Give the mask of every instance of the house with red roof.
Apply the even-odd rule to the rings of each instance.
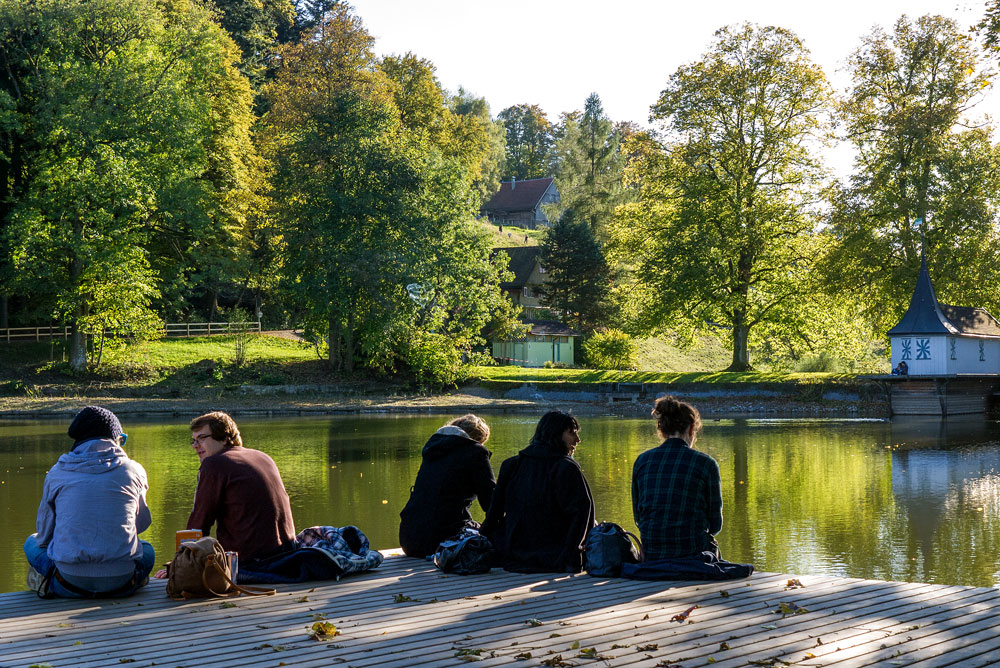
[[[500,189],[481,209],[481,213],[494,223],[500,225],[509,225],[523,228],[534,229],[541,225],[549,225],[550,223],[542,209],[542,204],[558,203],[560,199],[558,191],[555,186],[553,177],[518,181],[514,179],[500,184]]]

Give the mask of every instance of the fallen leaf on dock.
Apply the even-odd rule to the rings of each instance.
[[[649,615],[648,613],[644,615],[642,619],[644,621],[649,619]]]
[[[318,621],[312,624],[310,638],[317,641],[323,641],[331,639],[340,634],[340,630],[331,622]]]
[[[395,603],[401,603],[418,601],[418,599],[415,599],[409,596],[407,596],[401,593],[398,593],[394,596],[393,601]]]
[[[778,627],[775,625],[762,625],[761,628],[767,630],[776,630]]]
[[[543,625],[543,622],[536,618],[530,618],[524,621],[526,625],[533,627],[537,627]]]
[[[610,649],[614,649],[627,648],[630,646],[626,644],[613,644]]]
[[[313,620],[323,620],[327,618],[327,615],[324,613],[313,613],[310,615]]]
[[[532,658],[532,654],[529,652],[523,652],[514,656],[514,659],[520,661],[528,660]]]
[[[658,648],[658,644],[647,644],[645,645],[639,645],[635,648],[640,652],[652,651],[656,651]]]
[[[726,642],[722,642],[719,647],[720,651],[729,650],[730,648],[729,644]]]
[[[132,663],[136,662],[136,660],[132,658],[120,658],[118,662],[123,664],[128,663]]]
[[[806,586],[798,579],[788,579],[785,586],[785,590],[800,588],[804,588]]]
[[[681,622],[687,621],[692,612],[700,606],[694,605],[689,608],[683,612],[672,617],[671,617],[670,621],[674,621]]]
[[[38,663],[34,664],[30,664],[28,668],[53,668],[52,664],[50,663]]]
[[[562,655],[556,655],[548,659],[542,661],[541,665],[553,668],[563,668],[577,665],[572,662],[563,659]]]
[[[605,658],[597,654],[596,648],[585,648],[580,650],[578,654],[578,658],[583,658],[593,660],[599,660]]]
[[[575,641],[570,645],[570,649],[575,650],[580,648],[580,644],[579,641]]]
[[[308,596],[303,596],[297,599],[296,598],[296,602],[301,603],[309,602],[309,600]]]
[[[226,609],[233,608],[237,607],[235,603],[231,602],[222,602],[219,607],[222,609]]]
[[[799,606],[793,602],[779,602],[779,608],[774,611],[775,613],[779,613],[783,615],[796,614],[803,614],[809,611],[805,608]]]
[[[730,597],[731,594],[727,591],[720,591],[720,596],[724,598],[726,598]]]

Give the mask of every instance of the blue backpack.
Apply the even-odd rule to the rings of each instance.
[[[617,523],[603,522],[589,530],[585,544],[585,570],[589,575],[603,577],[621,577],[623,564],[635,564],[644,560],[641,542],[634,534],[626,531]]]

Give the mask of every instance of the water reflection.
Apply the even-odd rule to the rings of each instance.
[[[997,422],[966,418],[945,421],[709,420],[697,445],[718,460],[722,471],[725,524],[719,540],[724,556],[732,560],[752,562],[761,570],[990,586],[997,580],[1000,521],[1000,447]],[[378,548],[396,547],[398,518],[419,465],[420,450],[429,435],[446,420],[446,416],[381,416],[240,420],[246,445],[268,451],[282,470],[298,529],[315,524],[358,524]],[[45,473],[70,443],[64,432],[68,423],[42,422],[0,422],[0,501],[5,511],[0,518],[0,591],[22,588],[26,567],[20,547],[32,529]],[[163,562],[171,556],[174,530],[183,527],[191,506],[198,461],[190,448],[186,422],[152,423],[125,419],[129,454],[145,466],[152,482],[148,498],[155,524],[143,535],[154,544]],[[576,454],[592,485],[599,520],[617,521],[633,531],[630,492],[632,462],[639,453],[658,444],[652,420],[581,417],[582,444]],[[494,468],[529,442],[538,416],[490,416]]]

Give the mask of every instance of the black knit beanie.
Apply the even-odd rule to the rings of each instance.
[[[122,434],[122,428],[120,422],[113,412],[105,408],[97,406],[88,406],[81,410],[76,416],[70,426],[67,433],[77,443],[88,440],[100,438],[108,438],[116,441]]]

